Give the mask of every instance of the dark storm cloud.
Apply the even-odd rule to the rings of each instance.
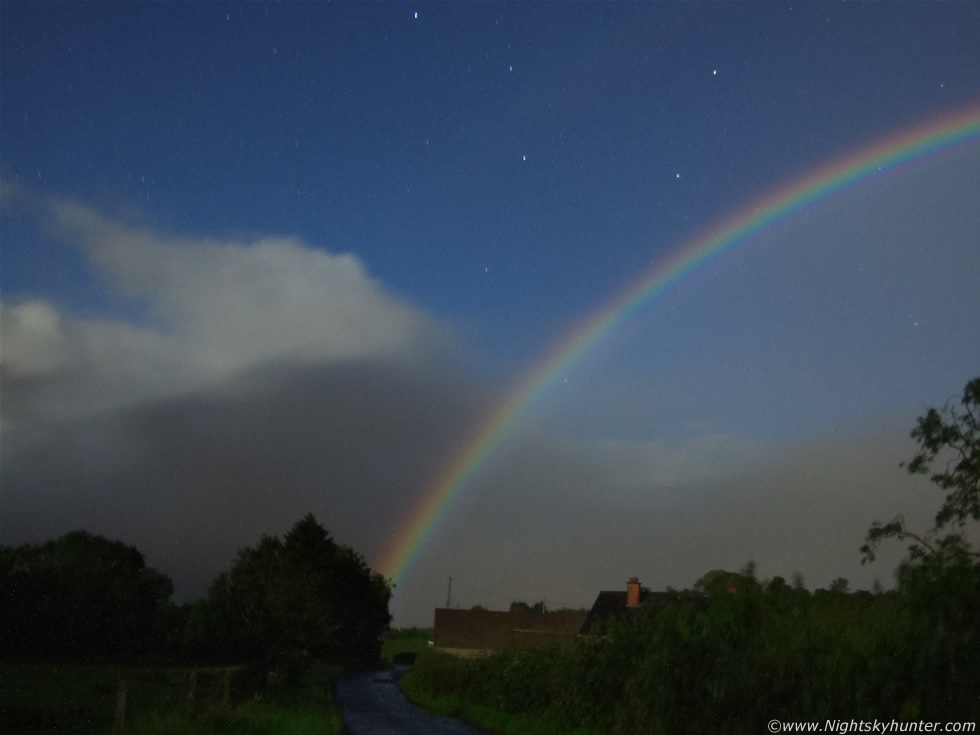
[[[430,365],[425,369],[367,361],[303,367],[278,366],[253,371],[219,386],[49,427],[43,436],[3,445],[5,537],[5,542],[52,537],[79,526],[132,542],[177,580],[182,595],[198,594],[241,546],[254,543],[262,533],[280,533],[306,512],[313,512],[339,540],[375,559],[383,550],[420,489],[435,472],[447,449],[480,409],[477,390],[452,376],[449,366]]]

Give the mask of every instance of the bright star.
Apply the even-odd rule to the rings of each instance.
[[[418,13],[416,10],[414,13],[414,18],[417,19],[418,17]]]

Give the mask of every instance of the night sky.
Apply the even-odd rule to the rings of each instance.
[[[980,3],[957,3],[76,3],[6,1],[0,5],[0,287],[0,543],[40,542],[79,527],[132,543],[175,581],[178,600],[198,598],[241,547],[286,530],[307,511],[378,567],[425,492],[470,434],[542,359],[630,283],[728,215],[841,156],[980,104]],[[980,145],[975,139],[883,172],[777,223],[689,274],[616,329],[537,398],[467,485],[399,583],[392,606],[396,625],[429,625],[452,575],[455,604],[504,608],[514,598],[580,607],[635,575],[649,588],[686,587],[711,568],[737,569],[752,558],[763,576],[802,574],[812,588],[844,575],[856,587],[891,583],[899,549],[862,568],[858,548],[870,523],[900,513],[924,529],[939,505],[939,492],[897,467],[911,456],[914,417],[958,394],[980,371]]]

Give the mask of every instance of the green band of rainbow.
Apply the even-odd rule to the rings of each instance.
[[[768,227],[853,184],[911,161],[980,139],[980,105],[908,129],[845,156],[776,190],[730,216],[656,265],[580,325],[525,376],[501,403],[487,416],[442,469],[390,545],[379,566],[381,573],[397,583],[403,578],[420,551],[449,510],[455,497],[513,424],[544,389],[626,319],[660,293],[703,264]]]

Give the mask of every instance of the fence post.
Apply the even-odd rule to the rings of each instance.
[[[126,712],[128,683],[126,679],[121,679],[118,686],[115,716],[113,729],[113,733],[117,735],[124,732],[125,728],[125,718]]]
[[[227,710],[231,708],[230,681],[231,683],[231,670],[227,669],[224,676],[222,697],[221,702],[221,708]]]
[[[195,703],[197,683],[197,670],[191,670],[187,695],[185,706],[186,712],[188,715],[192,714]]]

